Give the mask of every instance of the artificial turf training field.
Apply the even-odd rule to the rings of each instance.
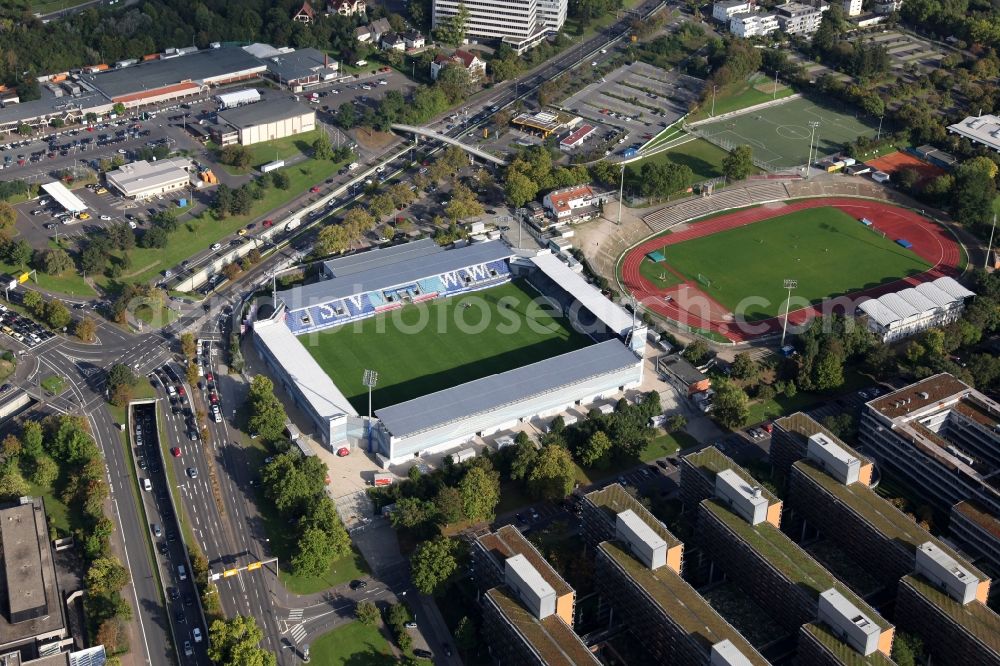
[[[799,281],[792,297],[815,303],[922,272],[931,266],[921,257],[866,227],[849,215],[834,207],[819,207],[796,212],[664,247],[661,251],[666,258],[666,264],[687,277],[699,288],[731,311],[737,313],[741,302],[748,297],[764,298],[766,302],[750,304],[743,311],[748,321],[772,317],[782,310],[787,293],[782,280],[789,278]]]
[[[367,413],[367,388],[362,385],[363,370],[372,369],[378,371],[378,383],[372,397],[374,410],[490,375],[506,371],[589,345],[591,339],[571,329],[565,317],[552,317],[552,308],[542,309],[531,304],[539,294],[524,282],[516,281],[474,293],[405,306],[401,309],[299,339],[360,413]]]

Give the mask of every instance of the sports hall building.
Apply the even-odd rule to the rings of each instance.
[[[563,309],[564,314],[595,341],[589,346],[376,410],[372,448],[385,464],[395,464],[421,455],[449,450],[476,437],[496,433],[536,417],[554,415],[570,407],[614,396],[641,383],[645,330],[639,325],[633,333],[634,319],[548,251],[529,257],[517,256],[503,241],[489,241],[446,249],[427,239],[325,261],[321,281],[278,292],[276,311],[254,322],[254,344],[277,378],[302,409],[311,416],[319,440],[332,449],[361,443],[364,435],[364,421],[296,337],[368,318],[410,304],[487,289],[523,277]]]

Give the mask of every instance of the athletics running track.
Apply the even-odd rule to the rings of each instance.
[[[790,312],[789,319],[790,324],[800,324],[818,315],[839,312],[853,313],[857,305],[867,297],[875,297],[945,275],[958,276],[961,259],[958,243],[945,228],[912,211],[878,201],[855,198],[838,197],[802,200],[794,203],[769,204],[741,210],[688,225],[685,229],[663,236],[653,237],[639,244],[625,255],[621,268],[624,287],[647,308],[662,316],[689,326],[713,331],[739,343],[779,331],[782,319],[776,318],[752,322],[738,321],[731,312],[700,289],[697,282],[690,281],[665,289],[657,288],[639,274],[639,266],[649,252],[671,245],[805,209],[832,206],[842,210],[856,219],[865,217],[872,221],[875,229],[884,233],[890,239],[907,238],[913,245],[912,250],[933,266],[923,273]]]

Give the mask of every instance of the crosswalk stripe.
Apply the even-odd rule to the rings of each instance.
[[[303,609],[299,608],[300,609],[290,609],[288,619],[290,621],[297,621],[301,619],[303,614]]]
[[[292,638],[295,643],[297,643],[305,637],[307,632],[302,624],[298,624],[290,629],[290,633]]]

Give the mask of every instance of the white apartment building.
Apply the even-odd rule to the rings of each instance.
[[[729,28],[730,32],[742,38],[747,38],[767,35],[781,29],[776,14],[772,13],[767,14],[737,14],[731,17],[729,24]]]
[[[754,11],[753,4],[748,0],[721,0],[713,3],[713,18],[717,21],[729,25],[731,19],[734,15],[741,14],[747,14]]]
[[[876,14],[887,15],[901,11],[903,0],[877,0],[873,8]]]
[[[808,35],[814,33],[819,27],[823,13],[829,9],[829,5],[822,5],[816,7],[798,2],[789,2],[776,7],[778,21],[783,31],[789,35],[796,34]]]
[[[862,0],[842,0],[842,5],[845,13],[849,16],[860,16],[862,13]]]
[[[466,36],[470,39],[500,39],[520,53],[536,45],[546,37],[562,28],[566,18],[568,0],[433,0],[432,24],[435,28],[458,13],[460,5],[464,5],[469,14],[466,26]]]

